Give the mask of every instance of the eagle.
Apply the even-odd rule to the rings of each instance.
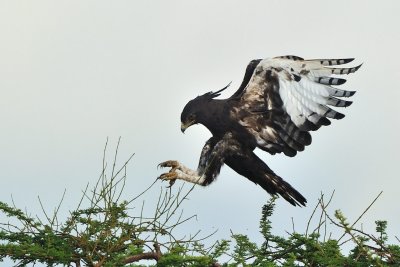
[[[190,126],[197,124],[202,124],[211,132],[212,136],[205,144],[201,152],[198,166],[196,170],[192,170],[176,160],[170,160],[160,163],[159,166],[172,168],[167,172],[162,174],[157,178],[169,181],[171,187],[177,179],[205,186],[211,184],[219,174],[222,166],[226,164],[237,173],[259,185],[271,195],[279,195],[294,206],[305,206],[307,202],[306,198],[278,175],[274,173],[262,159],[255,154],[254,150],[258,148],[270,154],[282,153],[287,156],[293,157],[312,142],[310,131],[316,131],[322,126],[331,125],[330,119],[342,119],[345,115],[330,107],[349,107],[353,102],[342,99],[353,96],[356,92],[339,89],[333,86],[342,85],[347,81],[339,76],[352,73],[359,69],[362,64],[355,67],[332,67],[352,62],[355,58],[333,59],[316,59],[306,60],[297,56],[288,55],[271,58],[251,60],[248,65],[241,85],[233,95],[226,99],[216,99],[230,84],[222,89],[215,92],[208,92],[195,98],[187,103],[181,114],[181,131],[183,132]]]

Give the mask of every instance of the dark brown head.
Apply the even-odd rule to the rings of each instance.
[[[182,134],[190,126],[195,124],[200,123],[205,119],[207,111],[206,107],[208,102],[213,98],[209,97],[209,93],[208,93],[201,96],[199,96],[192,100],[187,103],[183,110],[181,114],[181,128]]]
[[[220,95],[221,92],[227,88],[231,84],[229,84],[222,89],[215,92],[209,92],[195,98],[187,103],[183,110],[181,114],[181,131],[183,132],[190,126],[195,124],[200,123],[204,124],[209,117],[210,116],[209,103],[214,98]]]

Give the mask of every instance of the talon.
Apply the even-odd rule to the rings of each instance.
[[[160,179],[164,181],[169,181],[169,185],[168,188],[172,187],[178,177],[177,170],[179,171],[179,162],[174,160],[168,160],[157,165],[158,169],[159,167],[163,168],[164,167],[169,167],[171,168],[168,173],[164,173],[159,176],[158,179]]]
[[[177,173],[175,172],[167,172],[169,173],[164,173],[159,176],[158,178],[162,180],[176,180],[177,178]]]
[[[170,171],[170,172],[162,174],[157,178],[160,179],[164,181],[169,181],[169,186],[167,186],[167,188],[171,188],[175,182],[177,178],[177,173],[173,172]]]
[[[169,160],[164,162],[163,162],[159,164],[158,163],[158,167],[170,167],[175,168],[179,166],[179,165],[178,161],[173,160]]]
[[[174,184],[176,180],[177,179],[172,179],[170,180],[169,181],[169,186],[167,186],[167,188],[171,188]]]

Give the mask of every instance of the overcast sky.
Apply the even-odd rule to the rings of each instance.
[[[132,153],[136,153],[128,169],[127,195],[135,195],[161,173],[155,166],[163,160],[176,159],[195,169],[202,147],[211,134],[202,126],[191,127],[184,135],[180,132],[180,113],[186,102],[200,94],[221,88],[231,81],[233,85],[220,97],[229,97],[241,83],[247,63],[252,59],[291,54],[307,58],[356,58],[356,63],[365,63],[358,72],[347,77],[348,81],[342,88],[357,91],[353,105],[345,110],[346,118],[313,133],[313,144],[294,158],[257,152],[273,170],[287,180],[308,199],[308,208],[294,207],[279,199],[273,219],[275,233],[282,234],[291,229],[291,216],[299,232],[303,230],[321,192],[328,194],[336,190],[331,210],[341,209],[352,223],[382,189],[383,195],[362,221],[364,228],[374,230],[374,220],[389,220],[389,235],[399,235],[400,214],[398,206],[400,185],[398,171],[399,128],[400,70],[399,66],[400,26],[399,1],[132,1],[0,1],[0,156],[1,176],[0,201],[11,202],[11,193],[17,206],[28,209],[32,214],[41,213],[37,198],[39,194],[50,211],[67,189],[64,212],[74,208],[86,184],[95,182],[101,170],[102,151],[108,136],[111,150],[121,135],[120,163]],[[231,230],[257,238],[260,209],[270,196],[260,188],[224,166],[216,182],[205,188],[197,187],[184,207],[186,215],[197,214],[199,219],[183,227],[182,231],[202,229],[206,233],[220,229],[214,238],[228,238]],[[145,196],[150,204],[157,196],[157,191],[167,184],[159,182],[153,194]]]

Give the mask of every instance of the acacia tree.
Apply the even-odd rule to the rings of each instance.
[[[275,197],[263,206],[260,224],[260,232],[265,239],[261,245],[251,242],[246,235],[232,234],[234,246],[231,256],[233,259],[232,263],[225,264],[225,266],[275,266],[352,266],[360,267],[369,266],[400,266],[400,246],[387,243],[387,221],[375,221],[376,227],[376,234],[368,233],[355,227],[356,223],[361,219],[382,193],[382,191],[364,211],[353,224],[350,224],[340,210],[336,210],[333,216],[327,212],[327,208],[332,201],[333,192],[328,202],[324,202],[324,198],[322,194],[309,219],[305,232],[301,233],[294,231],[294,222],[292,232],[286,236],[272,235],[272,223],[270,219],[275,206]],[[338,238],[333,238],[332,233],[327,231],[329,224],[344,233]],[[343,245],[349,242],[353,243],[353,247],[348,255],[344,255]],[[313,221],[315,226],[313,230],[312,229]],[[229,248],[225,252],[229,254]],[[397,241],[400,241],[396,236]]]
[[[174,229],[195,216],[182,217],[181,205],[193,188],[185,189],[181,187],[173,191],[169,189],[161,189],[157,203],[154,209],[154,216],[144,217],[144,203],[140,206],[139,214],[132,214],[133,207],[138,207],[136,200],[154,186],[156,181],[152,184],[142,193],[130,200],[121,200],[126,180],[126,168],[133,155],[120,167],[116,166],[119,142],[110,168],[106,162],[106,146],[104,151],[102,172],[96,184],[90,189],[88,185],[83,193],[77,208],[71,212],[66,220],[61,221],[58,216],[62,200],[52,214],[46,212],[39,198],[45,220],[31,216],[17,207],[0,202],[0,212],[9,218],[9,222],[0,222],[0,259],[8,257],[17,263],[16,266],[24,266],[31,263],[43,263],[49,266],[61,265],[68,266],[125,266],[143,260],[154,260],[158,262],[168,264],[170,253],[174,254],[194,243],[199,242],[198,233],[186,238],[177,238],[174,234]],[[209,257],[191,257],[187,256],[183,260],[188,263],[198,263],[200,267],[214,264]]]
[[[367,208],[353,224],[349,224],[340,210],[331,215],[326,211],[332,200],[333,194],[326,203],[322,195],[308,220],[307,227],[303,234],[294,230],[285,236],[273,235],[272,230],[273,225],[270,219],[275,206],[275,197],[262,207],[259,231],[265,240],[260,244],[251,241],[246,235],[233,233],[229,240],[220,240],[207,247],[203,241],[207,236],[200,238],[198,232],[188,237],[178,238],[175,234],[175,229],[195,216],[183,217],[181,206],[193,189],[181,187],[172,189],[161,188],[157,203],[151,216],[145,216],[143,203],[138,204],[138,199],[154,186],[156,181],[146,190],[130,200],[121,200],[126,180],[126,167],[133,155],[120,167],[116,167],[119,142],[110,168],[106,163],[106,148],[104,152],[102,172],[97,182],[92,188],[86,187],[76,209],[70,212],[68,218],[62,221],[58,216],[62,200],[51,214],[47,213],[42,204],[44,219],[33,217],[15,206],[0,202],[0,212],[9,218],[7,222],[0,222],[0,260],[7,257],[14,261],[17,266],[40,263],[50,266],[144,266],[144,264],[162,266],[323,266],[400,266],[400,249],[399,245],[387,244],[387,221],[376,221],[376,234],[370,234],[354,227],[378,198],[380,194]],[[335,240],[326,229],[328,225],[338,228],[343,231],[343,235]],[[349,242],[353,242],[353,248],[347,256],[342,251],[342,246]]]

